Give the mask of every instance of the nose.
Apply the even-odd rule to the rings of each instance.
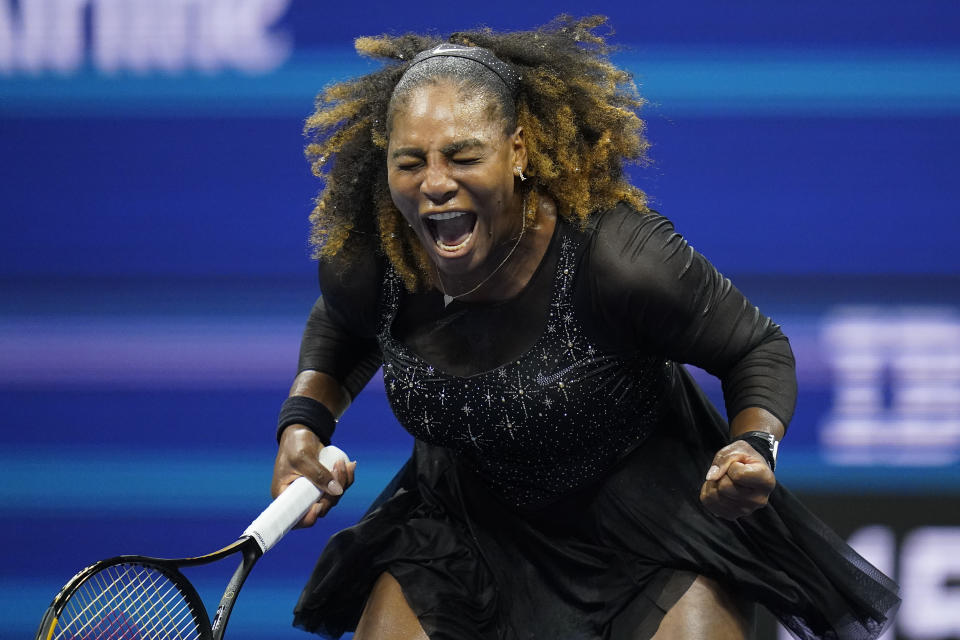
[[[457,182],[451,177],[442,163],[429,163],[427,167],[423,180],[420,185],[420,190],[422,194],[434,204],[440,204],[447,201],[454,196],[457,190],[458,186]]]

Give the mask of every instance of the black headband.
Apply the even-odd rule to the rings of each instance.
[[[514,69],[494,55],[489,49],[478,47],[471,47],[455,44],[445,43],[419,53],[414,57],[405,73],[418,64],[433,57],[457,57],[472,60],[484,66],[493,72],[502,80],[509,90],[512,96],[516,96],[519,91],[521,77]]]

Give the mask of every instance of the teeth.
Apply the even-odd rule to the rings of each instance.
[[[427,218],[434,221],[441,221],[453,219],[467,214],[466,212],[460,211],[452,211],[452,212],[432,214],[428,215]]]
[[[467,244],[467,243],[473,235],[472,232],[461,242],[456,245],[448,245],[438,240],[435,241],[438,246],[445,251],[454,251],[458,250]]]

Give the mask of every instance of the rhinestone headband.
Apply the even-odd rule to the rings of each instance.
[[[514,69],[494,55],[489,49],[478,47],[471,47],[455,44],[445,43],[419,53],[415,56],[408,67],[407,72],[416,65],[428,59],[436,57],[458,57],[472,60],[486,67],[498,76],[504,83],[510,91],[512,96],[516,96],[519,90],[521,77]]]

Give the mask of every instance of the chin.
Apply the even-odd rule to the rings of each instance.
[[[450,252],[444,251],[435,246],[432,249],[433,261],[437,268],[440,272],[454,276],[465,275],[476,269],[483,262],[476,259],[475,252],[473,251],[458,252],[452,255]]]

